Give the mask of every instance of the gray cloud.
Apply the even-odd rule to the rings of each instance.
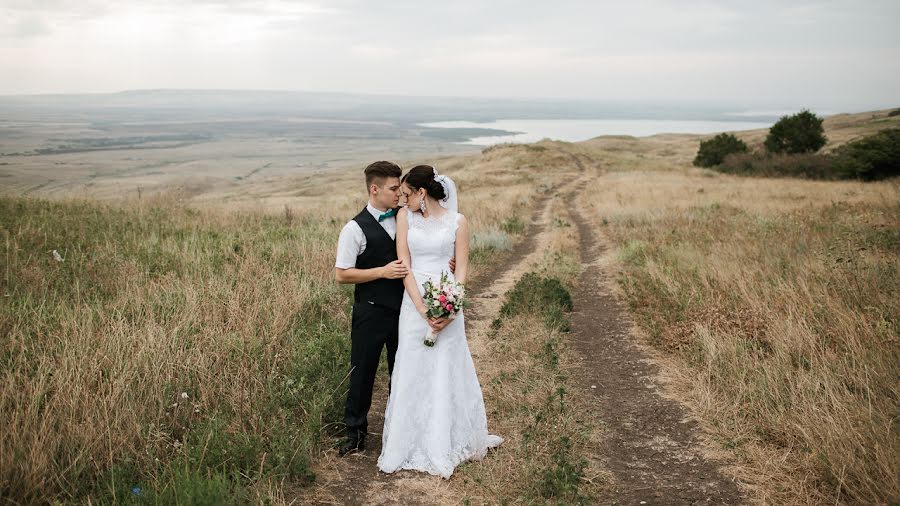
[[[499,0],[487,3],[473,0],[365,2],[361,0],[302,2],[283,0],[210,0],[200,1],[0,0],[0,72],[16,77],[0,83],[0,93],[111,91],[128,88],[251,88],[437,95],[460,95],[655,100],[743,100],[759,104],[882,105],[900,101],[900,39],[893,25],[900,16],[900,4],[890,1],[829,0],[786,3],[774,0],[756,2],[647,0],[628,2],[555,1],[550,3]]]

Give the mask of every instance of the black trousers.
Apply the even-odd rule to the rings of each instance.
[[[353,304],[352,315],[351,342],[351,368],[349,389],[346,402],[344,419],[348,437],[354,440],[367,433],[367,415],[371,405],[373,387],[383,347],[387,347],[387,359],[389,376],[392,372],[398,345],[398,329],[399,311],[365,302]]]

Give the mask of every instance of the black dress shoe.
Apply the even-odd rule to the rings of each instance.
[[[364,438],[354,439],[351,438],[346,440],[339,450],[339,456],[343,457],[348,454],[357,452],[365,450]]]

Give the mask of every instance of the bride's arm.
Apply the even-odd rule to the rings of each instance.
[[[469,257],[469,240],[468,225],[466,217],[461,214],[457,217],[459,221],[456,233],[455,250],[456,267],[455,274],[455,279],[459,282],[465,285],[467,273]]]
[[[396,217],[397,223],[396,242],[397,256],[409,270],[403,280],[404,287],[410,298],[414,303],[419,313],[424,317],[427,310],[425,307],[424,301],[418,289],[417,283],[411,269],[411,261],[407,239],[409,225],[407,213],[410,212],[405,208],[401,208]]]

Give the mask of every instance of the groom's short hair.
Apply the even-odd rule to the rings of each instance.
[[[367,166],[365,172],[367,192],[373,183],[378,186],[382,186],[387,178],[393,177],[400,178],[402,171],[398,165],[387,161],[377,161]]]

